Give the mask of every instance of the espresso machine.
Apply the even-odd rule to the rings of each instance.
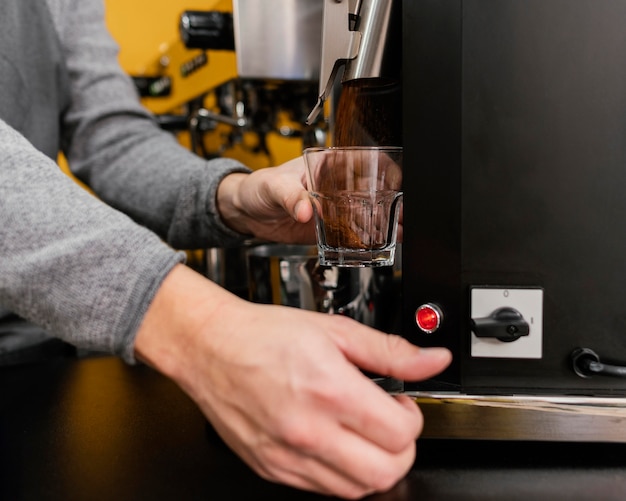
[[[144,105],[154,113],[164,129],[189,136],[182,139],[196,153],[207,158],[228,156],[240,160],[253,169],[279,164],[300,154],[303,147],[325,143],[325,125],[322,120],[308,125],[304,123],[311,99],[315,94],[319,76],[322,0],[268,0],[262,4],[252,0],[206,0],[206,10],[182,10],[178,20],[178,38],[160,45],[157,55],[145,65],[142,74],[133,75]]]
[[[325,144],[327,124],[321,119],[305,124],[311,101],[315,99],[319,80],[322,13],[322,0],[206,0],[204,10],[181,10],[179,18],[171,21],[179,27],[177,39],[163,44],[141,74],[133,75],[144,105],[153,112],[161,127],[172,132],[182,144],[203,158],[229,157],[239,161],[253,170],[280,164],[300,155],[304,147]],[[247,251],[260,243],[251,239],[239,247],[199,249],[188,252],[187,264],[239,296],[248,298]]]
[[[426,418],[424,436],[434,438],[625,442],[622,426],[626,423],[626,286],[626,128],[626,0],[325,0],[321,79],[318,100],[310,117],[315,117],[339,81],[343,87],[360,80],[390,79],[388,61],[398,61],[395,76],[401,83],[401,104],[396,111],[404,149],[404,235],[402,247],[402,336],[418,346],[446,346],[453,354],[453,363],[441,374],[424,382],[405,382],[404,390],[420,403]]]

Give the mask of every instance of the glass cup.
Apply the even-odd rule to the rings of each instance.
[[[320,264],[326,266],[377,267],[394,265],[399,216],[402,208],[402,147],[355,146],[351,147],[317,147],[304,149],[304,158],[307,170],[307,187],[313,207]]]

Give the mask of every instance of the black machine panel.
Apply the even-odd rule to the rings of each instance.
[[[626,393],[626,378],[620,374],[626,363],[626,32],[626,0],[405,0],[403,4],[403,58],[405,177],[403,268],[404,297],[403,334],[416,345],[446,345],[454,352],[455,362],[442,376],[417,387],[454,388],[469,392],[505,393],[510,392],[606,395]],[[530,324],[530,335],[516,340],[480,337],[471,322],[481,308],[475,292],[489,296],[494,289],[503,299],[485,308],[519,306]],[[424,302],[438,305],[444,317],[439,330],[424,334],[416,325],[415,312]],[[578,375],[571,358],[577,348],[586,348],[583,366]],[[601,362],[613,369],[611,374],[589,372],[589,362]],[[533,306],[528,311],[526,299],[518,300],[520,291],[532,298]]]

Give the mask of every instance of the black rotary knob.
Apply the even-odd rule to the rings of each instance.
[[[231,13],[215,11],[200,11],[190,10],[185,12],[181,15],[180,22],[180,34],[183,42],[186,47],[191,49],[218,50],[235,50],[235,45],[234,38],[233,17]]]

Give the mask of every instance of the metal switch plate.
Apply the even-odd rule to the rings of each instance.
[[[470,353],[472,357],[495,358],[538,359],[542,358],[543,314],[543,288],[506,288],[472,287],[470,291],[470,315],[472,319],[490,316],[497,308],[508,307],[513,308],[520,312],[529,325],[529,334],[511,342],[504,342],[494,338],[479,338],[471,332],[471,344]]]

